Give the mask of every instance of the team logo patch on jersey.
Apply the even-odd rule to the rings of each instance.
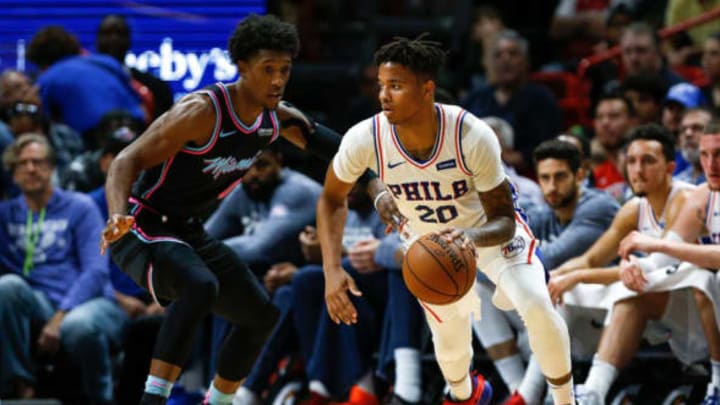
[[[261,128],[257,130],[257,132],[259,137],[267,137],[273,135],[274,130],[271,128]]]
[[[520,236],[515,236],[511,241],[502,246],[501,251],[505,258],[511,258],[516,256],[523,252],[526,246],[525,240]]]
[[[436,164],[436,168],[438,171],[457,167],[457,164],[456,159],[452,159],[444,161],[443,161]]]

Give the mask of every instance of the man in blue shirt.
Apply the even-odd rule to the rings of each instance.
[[[51,175],[54,168],[54,153],[46,137],[28,133],[6,148],[2,160],[23,193],[20,197],[0,203],[0,343],[0,392],[14,389],[16,396],[28,398],[34,396],[35,381],[31,351],[35,346],[41,353],[54,354],[61,348],[79,364],[84,392],[89,403],[112,403],[112,387],[110,346],[118,344],[126,316],[115,303],[108,275],[108,259],[101,257],[96,241],[103,227],[101,216],[89,197],[56,189],[51,186]],[[32,325],[43,325],[39,337],[31,335]]]
[[[604,192],[583,187],[585,176],[577,146],[569,142],[560,140],[550,140],[542,143],[536,148],[533,154],[539,184],[542,190],[546,204],[528,212],[529,224],[535,237],[540,241],[540,249],[546,270],[553,269],[568,259],[583,254],[610,225],[619,207],[613,198]],[[524,326],[516,311],[504,312],[491,305],[482,305],[482,323],[475,326],[475,330],[488,353],[492,357],[499,372],[512,394],[511,404],[538,403],[545,387],[545,380],[535,360],[531,357],[526,371],[522,355],[519,351],[513,328],[520,331],[518,340],[526,343]],[[495,288],[485,283],[479,283],[478,288],[481,299],[491,299]],[[524,348],[523,353],[529,353],[529,348]]]

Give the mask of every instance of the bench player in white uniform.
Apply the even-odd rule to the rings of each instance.
[[[346,209],[346,197],[353,184],[366,168],[376,170],[416,235],[437,231],[448,239],[463,239],[466,248],[476,248],[477,264],[498,287],[494,302],[508,309],[514,307],[522,317],[529,332],[530,344],[551,387],[556,404],[574,404],[568,334],[565,323],[552,306],[545,284],[545,271],[535,252],[536,242],[514,206],[510,186],[502,169],[499,144],[491,129],[483,122],[456,106],[434,103],[435,80],[444,60],[445,53],[433,43],[421,40],[399,39],[382,47],[374,56],[379,69],[380,99],[384,112],[356,125],[348,131],[327,173],[324,190],[318,205],[318,229],[322,248],[326,283],[325,292],[328,311],[334,321],[353,324],[357,314],[348,294],[361,295],[353,280],[340,266],[341,238]],[[433,336],[436,358],[451,390],[444,403],[484,404],[489,401],[484,392],[488,387],[481,376],[470,377],[469,370],[472,357],[471,334],[471,312],[479,313],[479,300],[472,290],[456,303],[440,306],[422,303]]]
[[[622,241],[619,252],[625,259],[634,251],[654,252],[649,257],[624,262],[621,272],[621,276],[626,286],[637,291],[644,291],[651,287],[656,278],[671,269],[677,269],[676,273],[704,274],[708,268],[716,271],[720,266],[720,250],[717,246],[720,242],[720,125],[717,121],[710,124],[700,138],[700,159],[707,181],[694,190],[679,213],[677,218],[662,239],[653,238],[634,232]],[[701,317],[710,355],[712,370],[711,379],[703,405],[720,405],[720,333],[718,329],[718,300],[711,292],[718,293],[719,283],[716,273],[712,279],[710,295],[696,292],[695,296]],[[685,333],[692,334],[693,330]],[[695,244],[699,240],[701,244]]]

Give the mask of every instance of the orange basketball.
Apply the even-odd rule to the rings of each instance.
[[[432,304],[441,305],[453,303],[465,295],[473,285],[476,277],[476,262],[473,252],[467,249],[462,249],[458,240],[452,243],[448,243],[445,239],[433,234],[426,234],[416,240],[409,248],[404,257],[402,271],[404,281],[411,293],[420,300]]]

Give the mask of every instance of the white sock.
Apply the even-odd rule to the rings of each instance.
[[[459,401],[463,401],[469,399],[472,394],[472,387],[471,376],[467,373],[464,378],[461,380],[453,382],[448,381],[451,396],[454,400]]]
[[[574,404],[573,381],[572,376],[567,383],[557,386],[548,383],[549,388],[550,388],[555,405],[559,405]]]
[[[374,387],[373,372],[370,370],[363,375],[355,384],[366,392],[375,395]]]
[[[584,386],[588,389],[598,393],[601,400],[604,401],[611,386],[617,377],[618,371],[616,367],[611,364],[601,360],[595,356],[588,376],[585,382]]]
[[[711,384],[716,387],[720,388],[720,361],[718,361],[711,359]]]
[[[394,394],[406,401],[412,403],[419,402],[422,394],[421,383],[421,358],[419,350],[408,348],[399,348],[394,350],[395,366],[395,375]]]
[[[309,382],[309,390],[326,398],[329,398],[330,396],[329,392],[322,382],[318,380],[313,380]]]
[[[233,405],[261,405],[261,402],[259,396],[251,390],[244,386],[240,386],[235,395],[233,399]]]
[[[231,405],[234,397],[235,393],[226,393],[219,391],[216,387],[213,382],[208,390],[206,395],[206,399],[208,404],[217,405]]]
[[[523,380],[523,377],[525,373],[525,365],[521,355],[517,352],[516,354],[506,357],[494,361],[494,364],[510,393],[515,392],[518,388]]]
[[[523,398],[527,404],[537,404],[541,403],[543,391],[546,385],[546,380],[540,368],[535,355],[531,356],[523,378],[517,390],[518,392]]]

